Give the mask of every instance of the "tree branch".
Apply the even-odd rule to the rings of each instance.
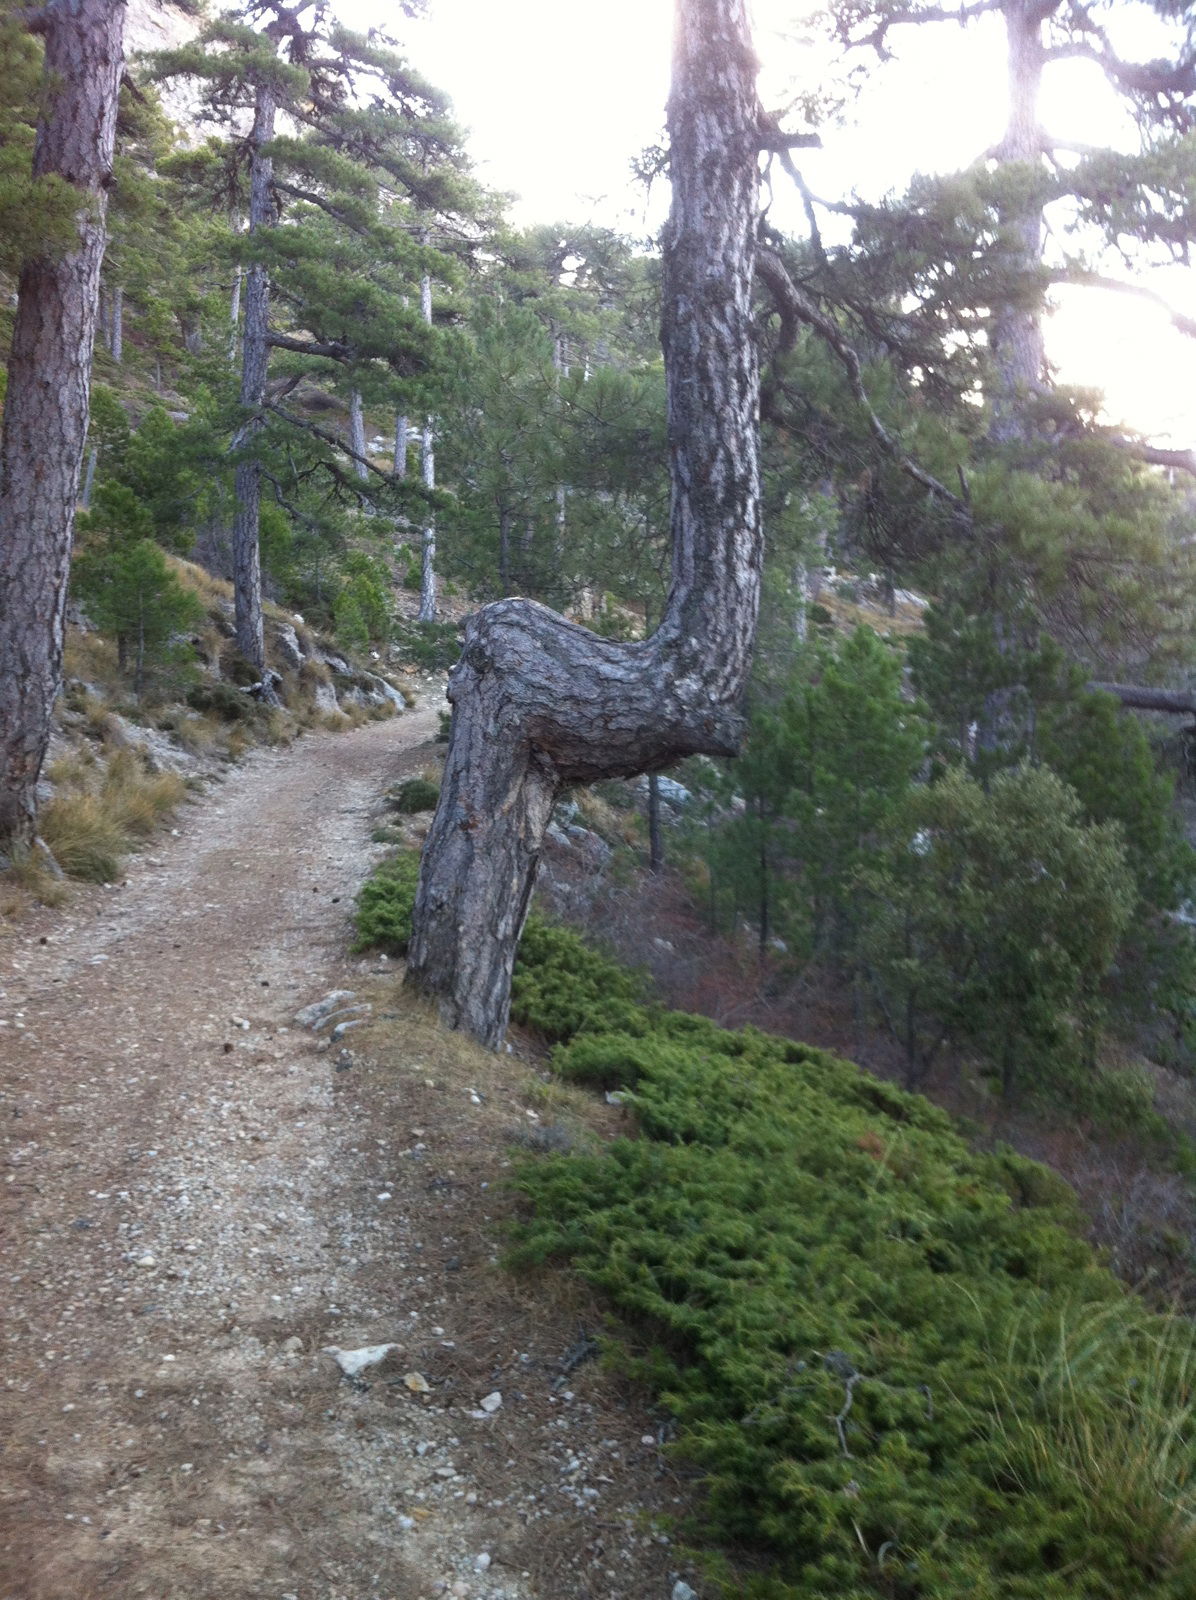
[[[310,433],[348,457],[351,461],[363,465],[389,486],[402,482],[394,474],[378,467],[367,458],[354,452],[342,439],[306,419],[297,416],[268,400],[263,408],[288,423]]]
[[[1163,310],[1176,330],[1186,336],[1196,338],[1196,319],[1181,312],[1173,306],[1160,294],[1147,286],[1128,282],[1084,269],[1071,268],[1053,279],[1055,283],[1072,284],[1105,290],[1144,300]]]
[[[782,320],[782,349],[790,348],[796,336],[796,325],[800,323],[812,329],[832,351],[845,371],[853,396],[865,415],[872,433],[883,450],[905,473],[971,523],[971,512],[966,500],[953,493],[917,464],[905,451],[896,436],[890,432],[873,408],[865,386],[859,357],[831,318],[824,314],[793,281],[779,255],[765,245],[759,245],[756,256],[756,271],[772,296]]]
[[[1196,715],[1196,696],[1190,691],[1175,691],[1131,685],[1092,681],[1085,686],[1090,691],[1108,694],[1118,699],[1124,708],[1185,715]]]
[[[351,347],[343,341],[336,340],[322,343],[300,340],[278,333],[269,333],[267,337],[266,343],[275,348],[291,351],[304,355],[321,357],[343,361],[352,361],[354,353]]]
[[[1151,445],[1146,442],[1112,434],[1104,434],[1105,441],[1145,464],[1161,466],[1196,476],[1196,449],[1172,449]]]

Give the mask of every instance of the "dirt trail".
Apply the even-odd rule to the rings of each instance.
[[[648,1416],[592,1363],[563,1379],[556,1363],[577,1330],[568,1305],[546,1310],[496,1270],[490,1191],[520,1117],[539,1117],[523,1091],[536,1080],[513,1060],[450,1052],[419,1007],[384,1012],[395,987],[384,966],[347,956],[350,901],[379,848],[369,843],[370,816],[385,785],[425,763],[436,714],[422,711],[350,734],[312,736],[286,752],[257,752],[131,868],[127,884],[21,925],[0,951],[0,1209],[6,1305],[0,1465],[0,1595],[5,1600],[410,1600],[442,1594],[501,1600],[669,1597],[674,1578],[668,1541],[636,1521],[641,1511],[676,1505],[682,1491],[663,1467]],[[327,1051],[292,1022],[297,1008],[337,986],[374,1000],[376,1021]],[[385,1341],[400,1347],[354,1385],[322,1350]],[[490,1414],[479,1403],[496,1390],[504,1401]]]

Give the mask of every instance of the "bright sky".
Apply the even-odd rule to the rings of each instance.
[[[514,214],[521,223],[595,219],[636,235],[653,231],[662,219],[666,186],[658,185],[651,206],[629,180],[629,163],[638,151],[661,140],[668,76],[672,0],[430,0],[428,17],[400,23],[384,0],[343,0],[346,20],[400,30],[414,65],[451,95],[484,183],[519,195]],[[871,196],[904,184],[911,172],[958,169],[997,141],[1005,116],[1003,42],[998,22],[968,28],[905,29],[893,36],[902,58],[870,77],[856,123],[824,130],[825,151],[799,153],[802,170],[814,191],[833,199],[854,189]],[[1064,382],[1105,389],[1108,414],[1165,442],[1196,445],[1196,342],[1173,333],[1161,311],[1111,295],[1075,290],[1062,297],[1048,327],[1048,350]],[[1059,137],[1096,144],[1120,144],[1128,135],[1112,96],[1094,64],[1073,61],[1049,69],[1043,121]],[[784,106],[799,90],[817,88],[825,73],[825,58],[785,26],[797,5],[788,0],[756,0],[757,47],[764,64],[762,95],[769,108]],[[1196,314],[1196,278],[1184,269],[1168,268],[1148,280],[1191,314]],[[1126,5],[1119,45],[1125,54],[1150,57],[1162,44]],[[797,233],[804,226],[779,177],[774,217]]]

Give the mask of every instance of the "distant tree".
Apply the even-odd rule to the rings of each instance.
[[[472,216],[479,204],[442,96],[413,71],[381,34],[358,35],[338,24],[322,0],[288,8],[281,0],[249,0],[240,14],[211,23],[195,42],[154,58],[158,75],[189,78],[202,86],[203,111],[227,136],[185,164],[196,186],[219,186],[243,205],[249,229],[236,243],[243,272],[240,413],[236,429],[235,510],[232,557],[238,649],[259,670],[264,666],[260,538],[263,492],[295,504],[274,464],[280,438],[306,431],[310,475],[335,483],[337,495],[356,506],[376,488],[389,491],[392,505],[425,503],[427,498],[368,461],[349,441],[286,403],[304,381],[318,385],[349,418],[355,405],[385,404],[388,416],[422,395],[423,379],[434,365],[436,334],[409,296],[422,276],[453,274],[450,258],[422,237],[433,221],[450,219],[464,251],[462,214]]]
[[[153,674],[184,664],[194,654],[182,635],[200,623],[204,611],[196,595],[182,586],[152,535],[153,517],[128,488],[111,482],[97,492],[95,510],[80,519],[80,548],[73,566],[72,581],[92,623],[117,641],[119,666],[130,673],[135,696],[141,700]]]
[[[986,789],[958,768],[937,783],[913,791],[885,846],[860,873],[870,902],[861,949],[883,1019],[906,1053],[908,1082],[918,1084],[947,1040],[976,1049],[995,1070],[1005,1099],[1033,1080],[1062,1075],[1087,1007],[1091,1007],[1134,908],[1135,888],[1118,827],[1084,822],[1080,798],[1051,771],[1024,766],[999,774]]]

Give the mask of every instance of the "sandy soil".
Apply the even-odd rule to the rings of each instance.
[[[511,1144],[550,1124],[560,1106],[533,1057],[486,1055],[445,1034],[397,985],[391,965],[348,954],[351,898],[380,849],[368,840],[383,788],[427,763],[435,710],[251,756],[131,867],[126,883],[26,919],[0,947],[0,1230],[6,1314],[0,1425],[0,1597],[11,1600],[409,1600],[447,1594],[485,1600],[667,1600],[680,1573],[672,1545],[651,1518],[678,1509],[688,1491],[663,1460],[661,1419],[590,1355],[581,1335],[600,1326],[599,1312],[558,1280],[517,1281],[498,1265]],[[370,1023],[330,1046],[294,1023],[296,1010],[338,987],[373,1005]],[[324,1350],[385,1342],[398,1347],[353,1383]]]

